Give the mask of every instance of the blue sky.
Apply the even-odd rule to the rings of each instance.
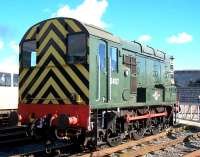
[[[0,7],[1,12],[0,19],[0,67],[12,68],[17,67],[18,57],[18,50],[17,46],[23,35],[29,27],[38,22],[45,19],[57,16],[66,16],[78,18],[82,21],[103,27],[114,34],[119,36],[124,39],[131,40],[137,40],[156,48],[166,51],[169,54],[175,56],[175,69],[200,69],[200,65],[199,61],[200,55],[200,20],[198,19],[200,16],[199,5],[200,7],[200,1],[196,0],[125,0],[121,1],[117,0],[59,0],[55,1],[49,0],[14,0],[10,1],[2,0]]]

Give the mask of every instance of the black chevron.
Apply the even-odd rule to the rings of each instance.
[[[88,97],[84,94],[80,88],[76,83],[70,76],[70,74],[68,74],[56,59],[53,55],[49,55],[49,56],[43,65],[44,66],[41,66],[35,77],[35,78],[39,78],[42,73],[47,65],[48,65],[51,60],[57,68],[58,68],[65,78],[73,87],[76,91],[81,97],[85,102],[89,102],[88,99]],[[26,95],[27,93],[34,84],[35,83],[37,79],[33,79],[27,87],[22,94],[22,100]],[[60,82],[59,78],[57,81],[55,80],[56,82]],[[40,85],[43,86],[45,82],[41,81],[44,83],[42,84]],[[87,88],[90,85],[86,85]],[[70,98],[69,96],[68,98]],[[36,90],[37,92],[37,89]]]
[[[76,66],[72,65],[69,65],[72,70],[74,71],[81,81],[85,84],[88,89],[89,87],[89,82],[82,73],[78,70]]]
[[[65,58],[65,52],[62,51],[62,50],[53,39],[50,39],[46,45],[43,49],[39,54],[37,57],[37,63],[39,63],[41,59],[45,54],[47,50],[48,50],[50,46],[53,46],[62,57],[63,58]]]
[[[50,85],[50,86],[45,92],[41,98],[43,98],[39,100],[38,103],[38,104],[42,104],[45,100],[46,97],[47,99],[47,96],[51,93],[55,98],[59,98],[57,100],[60,104],[64,104],[64,102],[60,97],[54,88]]]
[[[65,42],[65,36],[63,36],[63,35],[56,27],[52,22],[47,29],[42,35],[39,40],[39,45],[43,42],[48,35],[51,30],[53,30],[55,33],[60,39],[64,44]]]
[[[31,74],[33,72],[33,68],[32,68],[28,70],[21,81],[19,83],[19,88],[21,88],[25,82]]]

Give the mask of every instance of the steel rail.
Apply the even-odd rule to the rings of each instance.
[[[89,153],[81,156],[82,157],[101,157],[109,155],[113,153],[118,152],[123,150],[134,146],[140,144],[151,141],[157,139],[161,138],[165,136],[166,136],[171,133],[178,132],[187,128],[186,126],[181,126],[181,127],[170,129],[169,129],[166,131],[159,134],[146,137],[142,139],[136,141],[132,140],[126,143],[119,145],[115,147],[108,148],[101,150]]]
[[[194,151],[190,153],[183,156],[184,157],[200,157],[200,150],[195,150],[197,151]]]
[[[121,155],[120,157],[131,157],[129,156],[134,157],[144,155],[148,153],[156,151],[167,148],[168,147],[173,146],[177,144],[181,143],[185,141],[188,141],[191,137],[195,137],[200,136],[200,132],[196,133],[191,134],[193,135],[189,135],[181,137],[180,137],[174,140],[172,140],[158,144],[148,145],[143,147],[136,150],[132,150]]]

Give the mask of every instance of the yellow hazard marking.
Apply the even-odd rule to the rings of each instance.
[[[21,96],[22,92],[23,93],[26,88],[35,77],[35,76],[37,73],[39,69],[37,68],[35,68],[32,72],[31,74],[27,79],[24,84],[20,89],[19,91]]]
[[[75,73],[69,66],[66,66],[65,69],[70,76],[74,81],[80,88],[87,97],[89,96],[89,92],[88,89]]]
[[[30,30],[25,39],[28,40],[28,39],[32,39],[33,34],[36,32],[38,25],[35,26]]]
[[[53,39],[62,50],[64,53],[66,50],[65,51],[66,47],[64,42],[63,44],[63,42],[52,29],[43,41],[39,47],[39,51],[41,52],[47,44],[51,38],[52,39]]]
[[[81,32],[81,29],[76,25],[78,24],[74,24],[76,23],[71,19],[67,19],[64,21],[68,23],[67,24],[75,31],[73,32]]]
[[[76,64],[78,65],[75,65],[83,75],[88,81],[89,78],[89,73],[87,69],[82,65],[80,64]]]
[[[60,64],[65,64],[65,62],[64,58],[60,56],[60,55],[55,48],[51,45],[45,53],[43,57],[42,55],[42,57],[38,63],[38,66],[42,66],[45,62],[47,58],[51,55],[53,55],[57,60]],[[50,65],[52,64],[49,65],[53,66],[55,64]]]

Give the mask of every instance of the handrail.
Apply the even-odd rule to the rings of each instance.
[[[109,58],[109,100],[111,100],[112,88],[111,90],[112,80],[111,71],[112,73],[111,64],[111,58]]]
[[[96,59],[97,61],[98,75],[98,87],[97,85],[98,89],[98,99],[97,97],[96,101],[100,101],[100,91],[101,93],[100,88],[100,58],[98,54]]]

